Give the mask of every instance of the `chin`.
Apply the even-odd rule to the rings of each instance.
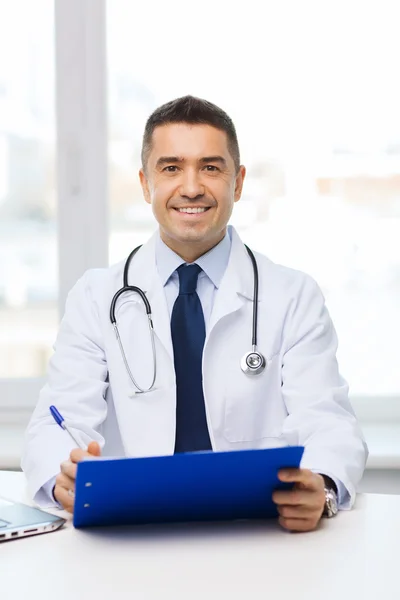
[[[179,241],[183,243],[186,242],[199,242],[205,240],[209,238],[210,231],[205,228],[195,228],[197,227],[190,228],[190,227],[183,230],[176,231],[174,237]]]

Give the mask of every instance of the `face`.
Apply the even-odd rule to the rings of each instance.
[[[232,212],[234,203],[240,199],[245,172],[244,166],[236,173],[233,159],[229,151],[226,133],[208,125],[192,125],[181,123],[161,126],[153,131],[152,146],[145,170],[140,170],[140,178],[145,200],[152,205],[153,212],[159,224],[161,237],[166,244],[187,261],[195,260],[221,241],[225,234],[227,225]]]

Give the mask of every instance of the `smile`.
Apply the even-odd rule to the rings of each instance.
[[[211,207],[188,207],[186,208],[182,208],[174,209],[178,211],[177,212],[189,214],[197,214],[206,212]]]

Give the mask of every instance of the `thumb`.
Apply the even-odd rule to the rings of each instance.
[[[87,451],[88,453],[95,456],[100,456],[101,454],[101,449],[98,443],[94,441],[92,441],[91,443],[90,441]]]

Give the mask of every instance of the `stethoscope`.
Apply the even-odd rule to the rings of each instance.
[[[132,259],[141,246],[139,246],[131,252],[126,261],[123,274],[123,287],[117,291],[112,299],[110,307],[110,318],[127,372],[132,382],[138,391],[135,393],[145,393],[153,390],[157,372],[155,343],[151,309],[150,304],[144,292],[138,287],[128,285],[128,272]],[[126,292],[135,292],[140,296],[144,304],[147,316],[150,335],[151,339],[153,360],[153,376],[151,384],[146,390],[138,385],[130,369],[121,340],[115,315],[115,311],[116,303],[119,297]],[[266,367],[266,361],[263,355],[257,349],[258,298],[258,286],[259,282],[258,273],[258,269],[255,257],[251,250],[245,246],[251,260],[254,274],[253,307],[252,332],[252,350],[246,353],[242,358],[240,362],[241,369],[245,375],[259,375]]]

